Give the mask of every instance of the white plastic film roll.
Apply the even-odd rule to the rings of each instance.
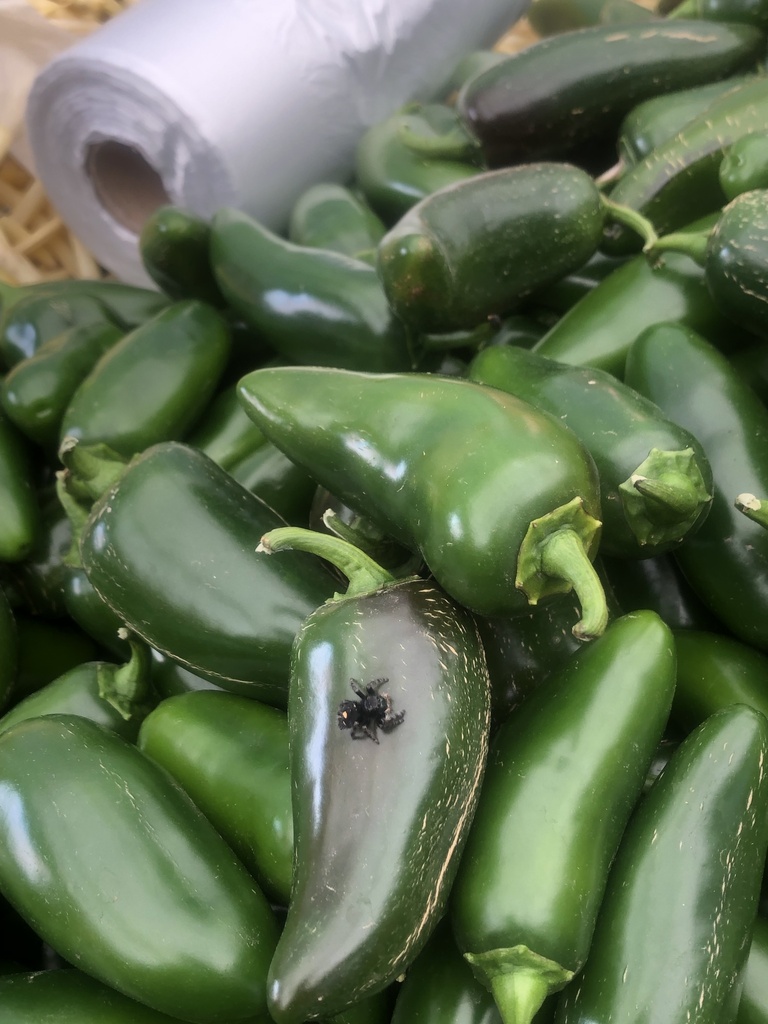
[[[491,45],[523,11],[525,0],[302,0],[144,0],[52,60],[36,78],[27,103],[27,126],[36,172],[64,221],[107,269],[126,282],[147,284],[138,253],[138,234],[145,219],[157,206],[170,202],[207,218],[223,205],[238,206],[276,231],[282,230],[295,200],[312,182],[344,179],[351,173],[355,147],[362,132],[411,99],[433,98],[466,52]]]

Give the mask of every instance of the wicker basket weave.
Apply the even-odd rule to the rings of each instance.
[[[0,125],[0,279],[15,284],[28,284],[46,280],[70,278],[93,278],[105,275],[91,255],[66,226],[51,205],[40,182],[9,153],[10,138],[4,139]],[[137,0],[27,0],[36,10],[64,27],[76,23],[79,34],[91,27],[95,28]],[[501,37],[495,47],[503,52],[514,52],[527,46],[537,38],[524,17]]]

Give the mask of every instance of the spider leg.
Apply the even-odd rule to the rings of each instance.
[[[353,678],[350,679],[350,684],[353,691],[361,700],[365,698],[366,694],[360,688],[357,680]]]
[[[402,723],[405,717],[405,711],[403,710],[392,716],[387,715],[379,724],[379,728],[386,733],[392,730],[397,726]]]

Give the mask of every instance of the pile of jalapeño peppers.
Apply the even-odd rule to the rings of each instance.
[[[140,253],[157,290],[103,280],[0,287],[0,1015],[1,1024],[305,1024],[755,1024],[768,1021],[768,779],[768,35],[766,0],[691,0],[656,13],[627,1],[535,0],[529,16],[546,38],[517,54],[471,53],[443,100],[406,107],[364,134],[351,182],[308,188],[281,235],[230,208],[205,221],[170,205],[145,223]]]

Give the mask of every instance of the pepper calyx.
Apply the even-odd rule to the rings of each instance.
[[[653,448],[647,457],[618,489],[624,513],[631,530],[640,545],[650,544],[655,546],[680,543],[711,503],[712,497],[708,492],[695,452],[690,448],[677,451],[667,451]]]
[[[590,640],[603,634],[608,622],[608,610],[603,587],[591,562],[597,553],[602,523],[585,511],[583,499],[578,497],[531,522],[519,550],[515,586],[524,592],[530,604],[535,605],[544,597],[576,591],[582,610],[582,617],[571,630],[578,640]]]
[[[547,997],[565,987],[574,976],[574,972],[522,945],[496,949],[477,954],[465,953],[465,957],[479,981],[492,992],[504,1024],[529,1024]]]
[[[126,722],[148,709],[147,702],[150,691],[150,679],[151,663],[149,650],[146,644],[134,638],[127,628],[121,627],[118,631],[119,638],[128,642],[131,651],[129,660],[118,667],[108,663],[101,663],[97,674],[99,696],[112,706]]]
[[[764,528],[768,528],[768,502],[760,499],[750,493],[745,492],[737,496],[734,502],[735,508],[749,519],[758,524]]]

